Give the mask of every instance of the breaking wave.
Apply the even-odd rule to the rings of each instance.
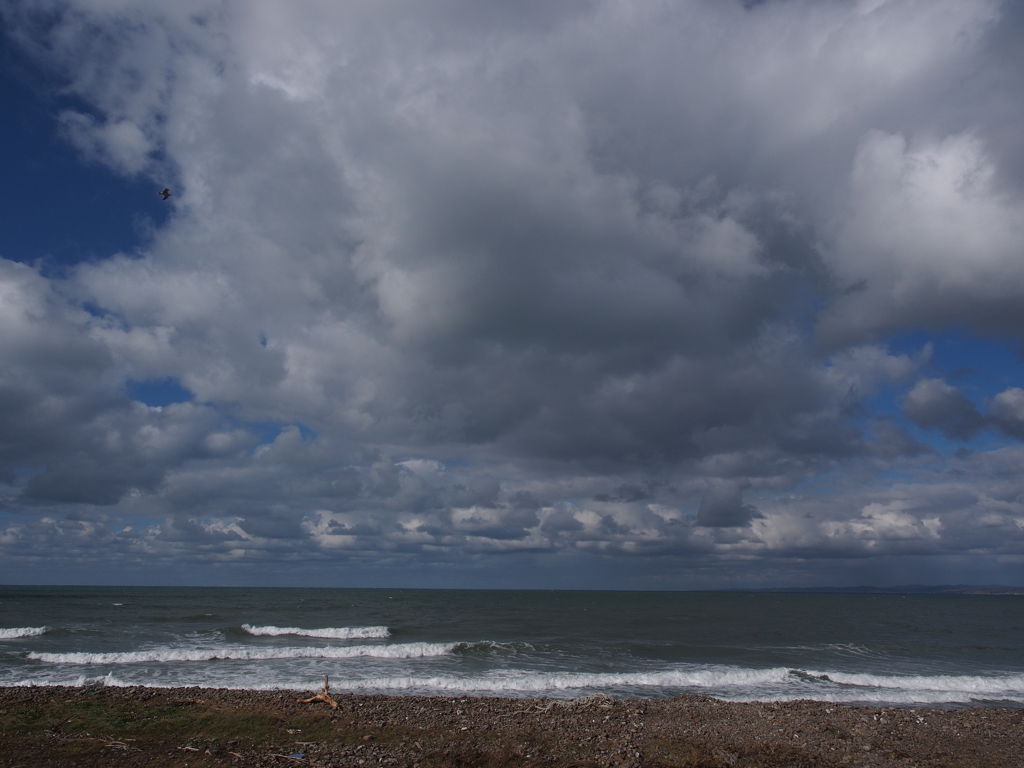
[[[710,668],[626,673],[509,673],[470,677],[444,676],[423,677],[401,676],[354,679],[331,678],[338,689],[400,693],[495,693],[505,695],[563,695],[567,692],[597,690],[646,695],[673,695],[684,692],[702,694],[735,701],[779,701],[809,699],[841,703],[912,704],[959,704],[996,701],[1024,703],[1024,675],[980,676],[888,676],[805,673],[784,668],[752,669],[728,668]],[[807,684],[812,675],[816,684]]]
[[[517,697],[545,696],[559,698],[600,691],[619,696],[659,697],[688,693],[735,701],[783,701],[807,699],[840,703],[900,706],[939,705],[966,705],[982,702],[1024,706],[1024,674],[980,676],[936,675],[932,676],[826,673],[780,667],[755,669],[696,665],[655,671],[591,673],[497,670],[482,674],[390,675],[355,677],[338,672],[331,675],[332,691],[402,695],[436,695],[469,694]],[[222,668],[216,673],[193,667],[172,675],[174,679],[152,678],[146,670],[125,666],[101,676],[63,675],[58,667],[52,668],[61,680],[27,677],[5,683],[9,685],[143,685],[160,688],[187,685],[268,690],[305,690],[315,686],[306,675],[295,675],[282,669],[268,678]],[[200,661],[230,658],[256,660],[271,658],[345,658],[389,652],[394,659],[451,654],[452,645],[416,644],[352,648],[253,650],[237,653],[205,651],[160,651],[117,654],[31,654],[35,659],[73,664],[128,664],[144,661]]]
[[[819,679],[843,685],[868,688],[915,691],[913,692],[958,693],[983,696],[988,698],[1005,696],[1015,698],[1024,697],[1024,675],[961,676],[939,675],[930,676],[914,675],[879,675],[863,673],[808,672]]]
[[[42,627],[2,628],[0,628],[0,640],[37,636],[41,635],[48,631],[49,627],[44,626]]]
[[[739,687],[748,688],[752,685],[783,682],[789,673],[785,668],[756,670],[737,669],[721,670],[669,670],[657,672],[610,673],[523,673],[509,672],[472,678],[451,676],[417,677],[384,677],[337,681],[336,686],[358,689],[465,691],[481,691],[531,694],[572,690],[612,688],[706,688]]]
[[[60,664],[130,664],[152,662],[195,662],[221,660],[262,660],[311,658],[320,659],[340,659],[362,657],[401,659],[440,656],[450,653],[455,645],[450,643],[419,643],[366,646],[299,648],[295,647],[277,648],[237,648],[191,649],[157,648],[150,650],[108,653],[48,653],[30,652],[26,658],[44,662]]]
[[[355,639],[386,638],[390,636],[390,632],[387,626],[348,627],[309,629],[290,627],[264,626],[254,626],[244,623],[241,628],[250,635],[259,636],[276,636],[291,635],[330,639]]]
[[[453,653],[469,656],[477,655],[482,656],[494,654],[514,655],[522,652],[534,650],[534,646],[529,643],[515,642],[478,641],[476,642],[464,642],[456,643],[453,648]]]

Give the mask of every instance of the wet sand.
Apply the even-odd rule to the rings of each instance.
[[[613,701],[601,695],[572,700],[333,695],[337,710],[322,702],[299,704],[297,693],[201,689],[0,687],[0,766],[343,766],[445,766],[931,766],[1024,767],[1024,710],[991,708],[945,709],[854,707],[807,701],[777,704],[729,703],[702,697]]]

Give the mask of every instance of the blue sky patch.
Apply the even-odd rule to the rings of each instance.
[[[126,385],[126,390],[131,399],[141,402],[151,407],[161,407],[176,403],[191,402],[194,398],[194,394],[180,383],[177,379],[168,377],[162,379],[139,381],[129,380]]]

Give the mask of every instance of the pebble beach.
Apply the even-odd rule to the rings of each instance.
[[[423,768],[450,766],[898,766],[1008,766],[1024,766],[1024,710],[993,707],[946,709],[861,707],[810,701],[775,703],[737,703],[696,696],[646,700],[595,695],[571,699],[526,699],[332,694],[336,709],[326,702],[301,703],[296,692],[185,688],[35,686],[0,688],[0,766],[404,766]]]

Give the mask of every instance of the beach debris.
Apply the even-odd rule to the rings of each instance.
[[[276,754],[272,753],[267,756],[281,758],[298,762],[306,762],[306,755],[303,753],[298,753],[290,755],[280,754]]]
[[[337,709],[339,705],[329,694],[329,681],[328,674],[324,676],[323,690],[319,693],[307,699],[298,699],[298,703],[308,703],[323,702],[329,704],[332,709]]]
[[[597,706],[603,708],[610,708],[615,704],[614,700],[610,695],[603,693],[595,693],[590,695],[568,700],[552,700],[545,705],[535,704],[525,709],[512,712],[505,716],[527,713],[546,713],[556,706],[561,708],[574,709],[591,706]]]

